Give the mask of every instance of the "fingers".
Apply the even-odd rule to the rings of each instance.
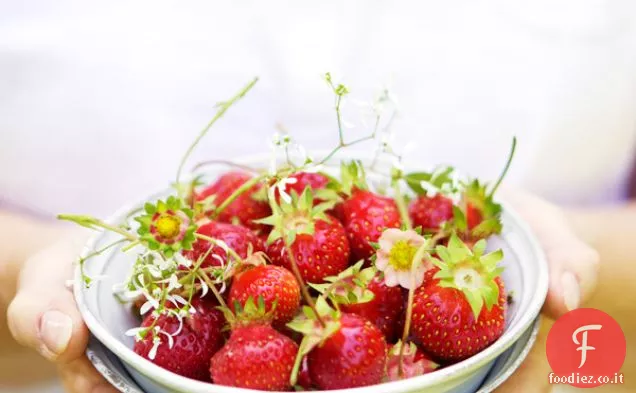
[[[72,293],[66,286],[66,282],[72,275],[72,261],[76,256],[76,244],[67,241],[56,245],[30,258],[25,264],[20,275],[17,294],[8,308],[8,325],[15,339],[20,343],[36,350],[47,359],[61,363],[69,363],[82,357],[87,344],[89,335],[78,310]]]
[[[99,374],[85,356],[66,364],[59,366],[59,373],[65,388],[66,392],[73,393],[118,393],[118,391],[113,387]]]
[[[592,294],[597,282],[599,259],[598,253],[584,243],[575,238],[564,238],[560,244],[547,249],[546,253],[550,266],[550,279],[548,296],[543,310],[545,314],[554,319],[558,318],[565,313],[581,306]]]
[[[547,335],[553,322],[545,319],[541,323],[540,330],[538,334],[536,342],[525,360],[518,370],[501,386],[495,390],[495,393],[515,393],[519,392],[530,393],[546,393],[551,392],[552,387],[549,383],[548,377],[551,370],[545,353]]]

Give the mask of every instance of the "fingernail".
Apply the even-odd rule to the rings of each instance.
[[[54,359],[65,351],[70,341],[73,327],[73,323],[70,317],[65,314],[58,311],[47,311],[42,317],[40,325],[40,337],[43,344],[43,348],[41,348],[42,355],[50,359]]]
[[[578,280],[575,275],[570,272],[565,272],[561,277],[561,282],[563,293],[564,301],[566,308],[570,311],[575,309],[579,307],[580,299],[580,288]]]

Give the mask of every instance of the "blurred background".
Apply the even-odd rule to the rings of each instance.
[[[589,205],[625,199],[636,143],[636,2],[625,0],[466,0],[402,2],[386,1],[323,1],[319,3],[236,1],[229,3],[202,1],[0,1],[0,200],[44,213],[77,212],[106,215],[124,203],[166,185],[174,178],[176,167],[185,149],[214,113],[214,103],[230,96],[254,75],[261,80],[247,98],[229,112],[198,149],[191,163],[210,158],[227,159],[266,151],[278,123],[306,147],[327,149],[338,143],[333,97],[321,76],[329,70],[336,81],[346,83],[352,92],[342,114],[353,126],[346,131],[351,139],[369,133],[357,102],[370,102],[378,91],[388,87],[398,103],[399,115],[393,124],[395,148],[404,152],[406,163],[451,163],[474,175],[495,178],[502,167],[513,135],[519,137],[519,151],[508,181],[559,203]],[[0,392],[61,392],[52,379],[55,371],[5,339],[0,339]],[[0,319],[0,336],[6,336],[4,322]]]

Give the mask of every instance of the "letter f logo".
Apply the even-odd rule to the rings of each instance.
[[[582,326],[575,330],[572,336],[572,339],[575,344],[580,345],[577,349],[577,351],[581,351],[581,362],[578,368],[580,369],[586,362],[586,356],[588,350],[594,350],[597,348],[587,345],[588,341],[588,330],[601,330],[602,325],[586,325]],[[582,333],[582,339],[580,343],[577,337],[579,333]]]

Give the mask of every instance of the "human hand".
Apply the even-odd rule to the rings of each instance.
[[[72,292],[67,286],[67,281],[72,278],[73,264],[85,237],[74,237],[59,242],[29,258],[24,264],[19,275],[17,292],[8,309],[8,324],[12,334],[19,343],[34,349],[47,359],[57,364],[60,376],[67,391],[71,393],[113,393],[117,392],[94,368],[85,355],[89,334],[78,310]]]
[[[599,260],[599,256],[597,252],[578,238],[571,226],[563,210],[552,204],[529,194],[518,191],[502,190],[501,195],[531,226],[543,248],[549,262],[550,278],[548,295],[543,310],[543,319],[535,345],[522,365],[509,380],[496,390],[496,393],[509,393],[522,391],[528,393],[550,392],[553,386],[548,383],[548,376],[551,370],[547,360],[545,348],[547,335],[554,320],[569,311],[578,308],[592,293],[596,285]]]

